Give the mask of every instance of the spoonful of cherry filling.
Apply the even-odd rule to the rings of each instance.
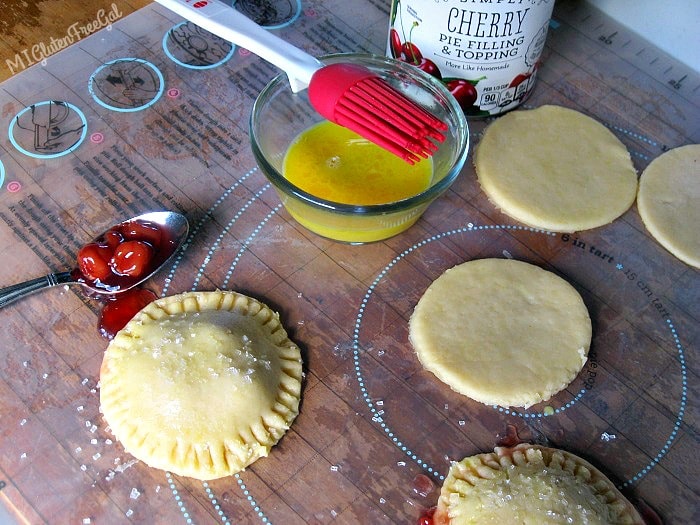
[[[111,304],[107,303],[105,309],[120,310],[126,315],[127,305],[145,302],[145,290],[133,290],[161,269],[174,255],[187,237],[189,230],[187,219],[180,213],[169,211],[147,213],[127,220],[113,226],[82,247],[78,252],[76,266],[72,270],[51,274],[0,289],[0,308],[37,291],[54,286],[78,284],[105,298],[114,299],[124,298]],[[102,326],[103,335],[108,335]]]

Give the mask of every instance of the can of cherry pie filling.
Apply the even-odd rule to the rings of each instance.
[[[441,79],[458,101],[468,117],[483,117],[494,116],[518,107],[532,91],[545,42],[555,0],[392,0],[387,55],[414,65],[424,71]]]

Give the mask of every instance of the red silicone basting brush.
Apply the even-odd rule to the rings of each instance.
[[[314,57],[286,42],[255,23],[233,8],[216,0],[155,0],[160,4],[208,31],[250,51],[285,71],[294,93],[308,88],[310,102],[317,112],[325,118],[351,130],[412,164],[430,156],[438,149],[437,143],[444,141],[447,125],[396,90],[377,75],[366,68],[352,64],[340,63],[325,65]]]

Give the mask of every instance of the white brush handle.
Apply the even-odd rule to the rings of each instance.
[[[323,66],[316,58],[274,35],[245,16],[235,9],[216,0],[155,0],[160,4],[202,28],[253,53],[281,69],[287,74],[292,90],[296,92],[307,88],[312,75]]]

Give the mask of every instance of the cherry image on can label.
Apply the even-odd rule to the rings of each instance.
[[[392,0],[387,55],[415,66],[442,81],[457,100],[468,117],[485,117],[494,116],[518,107],[533,90],[555,0],[517,0],[506,3],[468,3],[458,0],[446,0],[437,3],[414,0]]]

